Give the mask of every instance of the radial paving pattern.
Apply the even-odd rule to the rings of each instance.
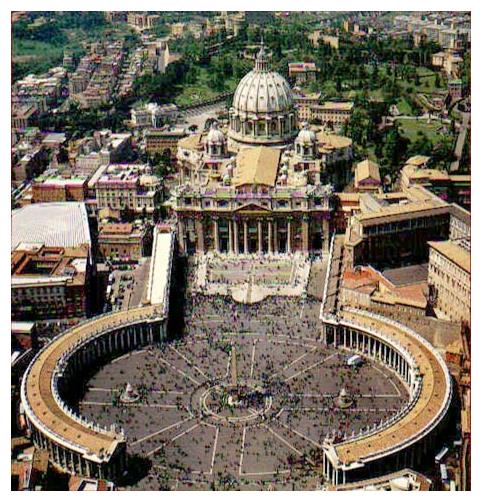
[[[127,355],[110,363],[93,377],[81,405],[82,413],[104,424],[116,422],[125,428],[130,453],[149,457],[152,462],[151,472],[135,486],[142,489],[175,488],[212,488],[213,484],[244,489],[257,488],[268,482],[281,487],[293,484],[300,489],[309,478],[308,471],[326,434],[350,435],[395,413],[408,399],[407,392],[399,380],[385,368],[369,363],[357,370],[344,365],[346,355],[326,348],[313,338],[248,334],[241,335],[189,336],[180,341]],[[120,403],[117,397],[128,381],[142,394],[140,401],[130,405]],[[335,399],[344,387],[353,400],[353,406],[344,410],[337,408]]]

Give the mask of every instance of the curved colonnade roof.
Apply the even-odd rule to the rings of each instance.
[[[419,372],[423,377],[421,391],[412,409],[399,420],[375,433],[356,439],[333,445],[338,461],[346,465],[363,461],[375,457],[404,444],[412,438],[430,427],[432,423],[439,418],[447,403],[447,397],[451,391],[451,383],[447,368],[441,359],[436,355],[435,350],[406,331],[402,327],[398,327],[379,318],[374,318],[367,313],[342,310],[340,324],[345,322],[380,333],[405,348],[415,359]]]
[[[64,441],[83,454],[109,457],[123,438],[120,434],[105,430],[101,432],[97,431],[92,427],[75,420],[64,411],[55,400],[52,389],[52,380],[56,368],[63,354],[73,348],[76,344],[98,332],[111,329],[117,326],[127,325],[158,316],[159,306],[148,306],[125,311],[117,312],[89,320],[65,332],[55,339],[38,354],[25,374],[22,386],[22,398],[26,398],[28,405],[24,407],[30,419],[29,406],[33,414],[32,421],[41,423],[44,427],[58,436],[57,441]]]

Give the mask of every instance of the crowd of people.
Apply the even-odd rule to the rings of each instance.
[[[299,484],[302,480],[293,470],[294,464],[312,469],[317,450],[313,444],[322,444],[326,437],[339,441],[363,432],[394,415],[409,399],[402,386],[381,378],[370,362],[359,368],[348,368],[345,356],[321,345],[318,339],[321,332],[320,301],[308,296],[296,297],[270,296],[260,303],[248,304],[237,303],[228,295],[208,295],[193,291],[186,295],[184,332],[182,337],[128,356],[103,368],[90,385],[112,389],[112,403],[100,406],[83,406],[83,413],[106,425],[115,422],[126,430],[130,452],[147,456],[152,460],[153,466],[139,486],[152,489],[156,486],[168,486],[170,482],[166,472],[186,483],[226,483],[233,486],[253,481],[239,475],[240,456],[243,451],[246,472],[274,470],[269,480],[286,484],[288,479]],[[198,385],[213,385],[221,380],[229,384],[231,351],[235,344],[237,373],[244,381],[251,379],[261,391],[253,395],[243,394],[238,400],[238,406],[260,404],[269,395],[273,400],[273,413],[268,413],[247,428],[243,438],[243,427],[228,423],[220,425],[229,432],[220,436],[215,456],[212,452],[214,428],[203,423],[206,415],[192,407],[192,395]],[[142,397],[133,407],[119,402],[118,396],[128,381]],[[341,389],[345,389],[353,404],[343,410],[335,404]],[[281,445],[275,433],[304,454],[293,459],[293,451]],[[169,424],[189,420],[180,428],[170,428]],[[171,406],[167,409],[161,408],[167,399]],[[183,434],[184,429],[194,428],[192,432]],[[261,477],[255,482],[260,483],[268,481]],[[226,405],[221,398],[217,404]]]

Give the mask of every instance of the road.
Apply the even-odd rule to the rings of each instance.
[[[454,152],[455,160],[451,163],[450,168],[450,172],[454,172],[458,171],[459,167],[460,160],[463,148],[466,138],[468,126],[470,119],[470,113],[466,112],[461,112],[462,116],[462,123],[459,132]]]
[[[225,101],[214,103],[215,104],[206,105],[189,110],[183,112],[182,117],[183,123],[176,124],[180,127],[189,127],[195,124],[198,128],[198,131],[201,132],[204,128],[205,123],[207,119],[212,118],[216,118],[225,106]]]

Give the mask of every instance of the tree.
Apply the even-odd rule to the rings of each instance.
[[[406,154],[408,144],[408,140],[401,136],[397,126],[396,125],[390,129],[386,136],[382,149],[382,153],[385,165],[389,166],[389,174],[395,174],[395,168],[399,165]]]

